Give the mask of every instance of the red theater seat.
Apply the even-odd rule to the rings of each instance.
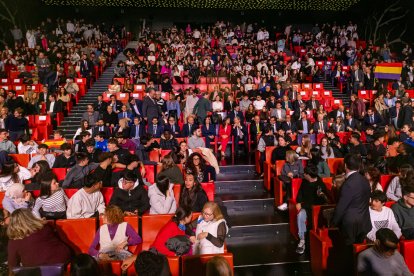
[[[66,194],[69,199],[79,190],[77,189],[71,188],[69,189],[64,189],[65,194]]]
[[[383,191],[387,191],[388,186],[392,180],[395,176],[396,175],[381,175],[380,178],[380,185],[382,186],[383,190]]]
[[[330,170],[331,174],[335,174],[339,166],[343,166],[344,162],[344,159],[342,158],[328,158],[327,161],[328,166]]]
[[[142,250],[148,250],[154,241],[160,229],[171,219],[173,215],[171,214],[165,214],[161,215],[143,215],[142,218],[142,240],[143,238]]]
[[[400,250],[409,269],[413,274],[414,272],[414,240],[402,240],[400,243]]]
[[[27,168],[30,160],[30,154],[9,154],[10,157],[18,164],[23,167]]]
[[[60,238],[74,250],[77,254],[82,253],[87,253],[95,235],[96,229],[96,218],[85,218],[83,219],[78,219],[56,220],[56,226],[57,232]]]
[[[3,200],[5,196],[5,192],[1,191],[0,194],[0,209],[2,209],[3,208],[2,203]]]
[[[112,187],[103,187],[101,190],[101,192],[104,198],[105,205],[107,206],[109,203],[113,193],[114,188]]]
[[[148,182],[153,183],[155,183],[155,166],[153,165],[145,165],[146,175],[145,173],[145,178],[146,178]]]
[[[67,173],[67,168],[52,168],[52,172],[56,175],[58,183],[60,181],[63,181]]]
[[[215,186],[214,182],[210,182],[206,183],[201,183],[202,188],[203,188],[207,195],[209,201],[214,201],[215,187]]]
[[[182,268],[182,276],[207,275],[206,274],[206,265],[209,260],[216,256],[220,256],[224,257],[230,266],[232,270],[234,270],[233,263],[233,254],[231,253],[225,253],[223,254],[209,254],[194,256],[183,256],[182,259],[181,270]]]

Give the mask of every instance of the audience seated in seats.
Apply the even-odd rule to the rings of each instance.
[[[68,143],[63,143],[60,147],[61,152],[62,150],[62,154],[58,155],[55,159],[55,161],[53,165],[53,168],[71,168],[76,165],[76,160],[75,156],[72,151],[72,146]]]
[[[327,190],[325,185],[321,179],[318,175],[318,171],[317,167],[310,163],[305,169],[303,174],[304,178],[298,192],[296,200],[296,209],[298,213],[297,217],[299,241],[296,251],[299,254],[303,254],[305,251],[305,235],[307,231],[307,226],[306,222],[312,215],[312,205],[322,205],[327,203],[331,200],[327,197],[330,195]]]
[[[99,228],[89,249],[88,253],[92,256],[96,257],[99,261],[120,260],[124,260],[133,254],[127,250],[127,246],[133,246],[142,243],[142,239],[136,232],[131,225],[124,221],[124,215],[122,210],[118,207],[114,205],[111,205],[106,208],[102,217],[103,221],[103,225]]]
[[[38,144],[35,141],[31,140],[30,135],[24,135],[19,138],[20,142],[19,142],[17,147],[18,149],[18,153],[21,154],[31,154],[36,153],[38,148]]]
[[[28,168],[32,168],[33,164],[40,160],[46,160],[51,168],[55,162],[55,155],[50,153],[47,153],[49,148],[46,144],[40,144],[38,148],[38,154],[32,157],[29,162],[28,167]]]
[[[328,166],[326,161],[321,157],[321,151],[315,148],[314,148],[312,149],[311,150],[311,154],[312,158],[308,161],[308,164],[312,164],[316,166],[318,170],[318,176],[322,178],[329,177],[330,177],[330,170]]]
[[[399,168],[404,164],[408,164],[412,166],[414,166],[414,158],[410,151],[412,150],[408,144],[402,143],[398,146],[397,151],[398,155],[392,158],[390,158],[389,162],[389,166],[395,168]]]
[[[170,182],[166,176],[158,176],[155,184],[150,186],[148,190],[148,195],[150,202],[150,209],[149,214],[171,214],[176,212],[177,204],[175,200],[173,188],[174,184]]]
[[[365,177],[368,181],[370,185],[372,193],[373,192],[376,190],[384,191],[380,183],[380,178],[381,174],[378,168],[373,167],[369,167],[365,169],[364,174]]]
[[[297,149],[296,147],[296,152],[301,160],[308,160],[312,158],[311,152],[312,146],[312,142],[310,138],[310,135],[306,134],[305,133],[302,137],[301,144]]]
[[[247,128],[241,121],[239,117],[234,118],[234,123],[232,129],[232,135],[234,138],[234,150],[233,154],[237,156],[240,156],[240,148],[244,149],[243,150],[242,153],[244,156],[247,151],[248,153],[248,132]],[[243,146],[241,147],[238,142],[243,142]]]
[[[184,184],[184,181],[182,172],[180,168],[175,164],[174,159],[176,159],[177,158],[175,152],[171,152],[162,158],[161,162],[162,166],[160,172],[157,172],[157,177],[161,177],[163,176],[168,178],[170,182],[170,183],[179,184]]]
[[[73,276],[78,276],[85,275],[96,276],[101,275],[101,274],[97,260],[93,257],[88,254],[87,254],[82,253],[76,256],[75,256],[68,262],[70,267],[70,275]],[[66,266],[65,269],[67,268]]]
[[[232,127],[230,123],[231,122],[229,117],[227,117],[220,126],[219,129],[219,141],[221,144],[218,149],[220,151],[222,159],[226,156],[226,152],[227,146],[230,140],[232,132]],[[193,139],[190,136],[189,141],[189,148],[192,149],[196,147],[197,146],[191,146],[190,143],[190,139]],[[193,141],[196,139],[202,144],[204,142],[200,139],[202,138],[197,138],[197,135]]]
[[[292,198],[292,189],[291,184],[293,178],[303,178],[304,169],[303,167],[302,160],[298,159],[297,154],[292,150],[286,151],[286,161],[283,166],[281,174],[279,178],[283,183],[283,190],[286,192],[284,200],[284,203],[279,206],[278,205],[278,209],[282,211],[286,211],[288,207],[287,204],[288,200]]]
[[[179,125],[178,125],[175,117],[173,116],[169,116],[167,124],[164,127],[164,131],[167,130],[176,138],[182,137],[181,136],[181,131]]]
[[[358,133],[354,132],[351,135],[348,146],[348,152],[351,154],[358,154],[362,156],[362,157],[366,157],[367,155],[367,151],[364,145],[364,144],[361,143],[361,137]]]
[[[129,137],[130,135],[130,128],[128,124],[128,120],[125,118],[121,119],[120,119],[118,124],[113,130],[112,136],[117,136],[115,135],[120,134],[125,137]]]
[[[29,134],[29,123],[27,119],[23,116],[25,111],[21,108],[19,107],[14,110],[13,115],[8,117],[7,122],[7,126],[6,126],[9,131],[9,137],[11,141],[18,141],[18,140],[21,136],[25,134]],[[17,97],[20,98],[22,97]]]
[[[394,213],[396,220],[398,224],[401,229],[402,235],[407,239],[414,239],[414,207],[413,209],[414,203],[414,179],[412,178],[407,180],[402,187],[402,197],[397,203],[392,205],[391,208]]]
[[[106,126],[109,127],[115,128],[116,125],[118,125],[118,117],[116,111],[114,110],[112,105],[108,105],[106,108],[106,111],[104,112],[102,117],[104,121]]]
[[[48,172],[51,172],[51,168],[49,166],[48,162],[45,160],[41,160],[37,162],[36,162],[30,171],[30,172],[32,176],[30,179],[30,183],[26,184],[25,183],[25,188],[27,191],[40,190],[41,182]]]
[[[68,219],[86,218],[95,217],[99,215],[104,213],[105,209],[104,199],[101,192],[102,184],[102,180],[99,180],[93,173],[87,177],[82,189],[81,187],[69,200],[67,204],[67,209],[66,214]]]
[[[227,222],[226,222],[218,204],[214,202],[207,202],[204,206],[201,215],[189,225],[190,229],[196,229],[190,239],[193,244],[193,255],[206,254],[217,254],[224,253],[224,244],[225,240],[228,230]]]
[[[41,180],[40,185],[40,195],[36,200],[34,205],[32,211],[35,216],[39,218],[44,218],[49,220],[54,219],[66,219],[66,213],[68,198],[62,188],[60,188],[55,175],[51,172],[47,172]]]
[[[138,257],[134,255],[130,257],[123,261],[121,268],[126,271],[135,261],[135,270],[139,275],[148,276],[152,275],[167,276],[171,275],[169,264],[166,256],[160,253],[155,250],[150,250],[148,251],[144,251],[139,254]]]
[[[160,144],[161,149],[166,150],[171,150],[175,152],[177,150],[178,146],[178,142],[171,133],[170,131],[165,129],[163,133],[163,135],[161,135]]]
[[[388,199],[395,201],[399,201],[402,197],[402,186],[401,182],[404,182],[405,179],[413,178],[414,176],[414,172],[413,167],[409,164],[403,164],[398,170],[398,174],[393,178],[388,186],[386,193]]]
[[[264,135],[261,136],[258,143],[257,149],[260,153],[260,165],[261,171],[263,172],[263,169],[264,164],[266,157],[266,147],[277,146],[277,140],[274,135],[272,129],[268,126],[266,126],[263,131]],[[265,174],[263,173],[261,175],[262,178]]]
[[[391,230],[387,228],[381,228],[376,233],[374,246],[365,250],[358,255],[357,266],[358,275],[414,275],[409,270],[402,256],[397,250],[399,241],[397,235]]]
[[[105,123],[103,119],[101,117],[96,123],[94,127],[92,129],[92,135],[95,139],[97,135],[102,132],[103,132],[104,136],[103,134],[102,137],[107,138],[111,135],[111,133],[109,127],[105,125]]]
[[[95,148],[95,142],[93,138],[90,139],[85,142],[86,148],[86,153],[88,157],[90,163],[99,163],[99,157],[102,153],[103,152],[99,149]]]
[[[136,148],[136,144],[126,137],[130,137],[128,136],[124,136],[124,134],[120,133],[116,133],[115,136],[118,142],[118,145],[122,148],[129,151],[130,152],[135,152]]]
[[[187,118],[187,123],[183,125],[182,129],[182,133],[181,137],[189,137],[193,135],[195,129],[198,129],[198,125],[195,123],[195,119],[194,115],[189,115]]]
[[[206,202],[208,202],[208,198],[206,193],[197,179],[193,174],[185,174],[185,182],[182,188],[180,198],[179,206],[187,206],[194,212],[201,212]]]
[[[342,165],[338,166],[335,174],[332,179],[332,188],[331,192],[333,200],[333,202],[338,202],[341,188],[346,179],[345,168],[343,163]]]
[[[213,142],[215,141],[216,133],[216,125],[212,122],[212,118],[211,116],[207,116],[204,120],[204,122],[201,129],[202,131],[202,136],[205,137],[205,143],[207,148],[210,148],[211,142]]]
[[[82,152],[78,152],[75,156],[76,156],[77,164],[69,170],[62,184],[63,189],[64,188],[82,188],[85,184],[85,178],[91,171],[96,169],[99,165],[100,164],[94,163],[89,164],[89,160],[87,154]]]
[[[107,141],[108,136],[102,131],[97,133],[94,138],[95,140],[95,148],[100,150],[103,152],[107,152],[109,151],[108,146],[108,139]]]
[[[211,166],[207,165],[205,161],[200,153],[194,152],[187,158],[186,165],[186,173],[189,174],[194,174],[197,178],[200,183],[205,182],[211,182],[216,180],[216,173],[215,169]]]
[[[401,230],[395,218],[393,211],[389,207],[384,206],[387,200],[387,198],[384,192],[378,190],[374,190],[371,195],[370,206],[369,212],[370,210],[370,215],[372,227],[371,231],[367,235],[367,239],[371,241],[376,241],[376,233],[379,229],[386,228],[391,229],[399,239],[401,236]]]
[[[286,158],[286,152],[290,150],[292,150],[288,143],[286,141],[285,137],[281,136],[279,136],[278,139],[278,145],[272,152],[271,159],[271,163],[273,163],[273,164],[278,160],[285,160]]]
[[[116,187],[118,184],[119,179],[129,172],[131,172],[135,174],[138,178],[140,185],[144,185],[143,177],[145,177],[146,171],[144,164],[139,159],[137,155],[129,155],[129,157],[127,161],[127,164],[125,168],[121,170],[112,172],[112,167],[108,166],[109,170],[107,171],[111,171],[112,176],[111,185],[112,186]]]
[[[146,131],[144,122],[143,122],[141,117],[136,117],[133,119],[133,123],[131,126],[130,137],[131,139],[136,145],[138,147],[140,143],[140,138],[145,136],[146,135]]]
[[[0,175],[0,190],[5,191],[12,185],[15,183],[18,183],[23,184],[23,181],[31,178],[32,176],[32,172],[27,169],[19,165],[12,160],[2,164]]]
[[[327,137],[323,137],[321,140],[319,147],[318,145],[319,151],[319,153],[322,159],[326,161],[326,159],[331,158],[335,158],[334,151],[329,144],[328,141]]]
[[[342,158],[346,155],[347,151],[347,148],[341,143],[339,139],[336,135],[336,131],[332,129],[329,129],[326,134],[329,144],[333,151],[333,156],[334,154],[335,158]]]
[[[191,149],[202,148],[206,148],[205,142],[202,136],[202,132],[200,128],[193,128],[193,131],[191,137],[188,138],[188,148]],[[230,130],[230,125],[229,127],[229,132]]]
[[[8,130],[6,129],[0,129],[0,149],[1,151],[5,151],[8,153],[12,153],[12,154],[16,153],[16,147],[12,141],[8,140]]]
[[[177,254],[166,247],[166,243],[169,239],[178,236],[184,236],[188,234],[186,233],[191,233],[192,227],[188,225],[191,221],[192,217],[192,212],[190,208],[185,206],[180,206],[176,211],[174,216],[172,218],[166,225],[161,228],[156,237],[151,247],[156,249],[160,253],[166,256],[174,256]]]
[[[30,208],[33,204],[31,193],[26,191],[24,185],[19,183],[13,183],[7,190],[3,199],[2,204],[5,212],[9,214],[13,213],[15,210],[23,208]]]
[[[7,230],[7,235],[9,239],[8,246],[8,265],[10,270],[15,267],[21,265],[24,267],[31,267],[51,264],[64,263],[69,259],[71,254],[69,247],[62,242],[58,237],[56,233],[49,224],[45,221],[35,217],[29,209],[19,209],[11,214]]]
[[[128,150],[121,148],[116,138],[110,138],[108,141],[108,148],[109,152],[113,154],[113,163],[115,163],[115,167],[118,168],[125,168],[126,165],[129,159],[130,153]]]
[[[145,190],[142,182],[140,183],[138,176],[134,172],[130,171],[124,174],[123,178],[119,179],[118,183],[118,187],[115,188],[109,204],[118,206],[121,208],[125,215],[141,215],[150,208],[150,205],[147,191]]]
[[[86,153],[86,141],[88,141],[92,136],[90,132],[88,131],[82,131],[80,135],[79,134],[79,139],[80,139],[76,145],[75,146],[75,152],[79,152]]]

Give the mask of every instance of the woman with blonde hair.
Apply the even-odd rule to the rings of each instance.
[[[233,272],[229,264],[225,258],[221,256],[215,256],[207,262],[206,269],[206,275],[209,276],[233,276]]]
[[[205,204],[203,208],[202,213],[197,220],[193,221],[190,225],[190,229],[196,228],[195,236],[189,237],[193,244],[193,255],[208,254],[217,254],[224,253],[224,244],[226,236],[228,231],[228,227],[220,208],[217,203],[209,201]]]
[[[24,267],[29,267],[52,264],[65,263],[71,256],[70,250],[58,237],[56,233],[53,229],[47,222],[35,217],[29,209],[18,209],[11,214],[9,224],[7,230],[7,235],[9,239],[8,248],[8,265],[10,270],[20,264]]]
[[[300,159],[307,160],[311,158],[311,156],[310,152],[312,148],[312,145],[311,140],[309,135],[306,134],[302,136],[302,142],[301,140],[302,145],[296,149],[296,153],[298,154],[299,158]]]
[[[109,205],[105,210],[103,217],[103,224],[97,231],[88,253],[100,260],[123,260],[133,255],[127,250],[127,246],[131,246],[136,245],[142,242],[141,238],[132,227],[131,225],[124,221],[124,212],[117,206],[113,205]],[[99,246],[99,250],[95,249]]]
[[[161,161],[162,167],[160,173],[157,174],[157,178],[158,177],[164,176],[168,178],[171,183],[178,184],[184,184],[184,182],[183,175],[181,170],[176,164],[174,161],[173,155],[175,155],[175,153],[168,153]]]
[[[128,124],[128,120],[127,118],[123,118],[119,120],[119,125],[116,127],[115,128],[113,132],[113,134],[114,138],[116,133],[120,133],[123,134],[124,137],[129,137],[130,131],[130,129]]]

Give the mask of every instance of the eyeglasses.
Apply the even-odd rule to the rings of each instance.
[[[203,212],[202,214],[205,216],[209,217],[213,215],[213,213],[209,213]]]

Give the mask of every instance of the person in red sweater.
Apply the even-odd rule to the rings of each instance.
[[[31,267],[54,264],[63,263],[70,259],[71,255],[70,249],[60,240],[50,225],[48,225],[46,221],[36,218],[29,209],[18,209],[13,212],[10,217],[10,222],[7,229],[7,234],[9,238],[8,249],[8,265],[10,270],[20,264],[25,267]]]
[[[176,212],[172,219],[165,225],[161,228],[156,237],[153,243],[149,248],[154,248],[160,253],[166,256],[176,256],[175,252],[171,251],[167,248],[166,243],[169,239],[179,235],[186,236],[186,225],[190,223],[192,219],[192,213],[191,208],[185,207],[179,207]],[[137,259],[137,255],[133,255],[123,261],[122,266],[122,270],[127,270],[130,265]]]

